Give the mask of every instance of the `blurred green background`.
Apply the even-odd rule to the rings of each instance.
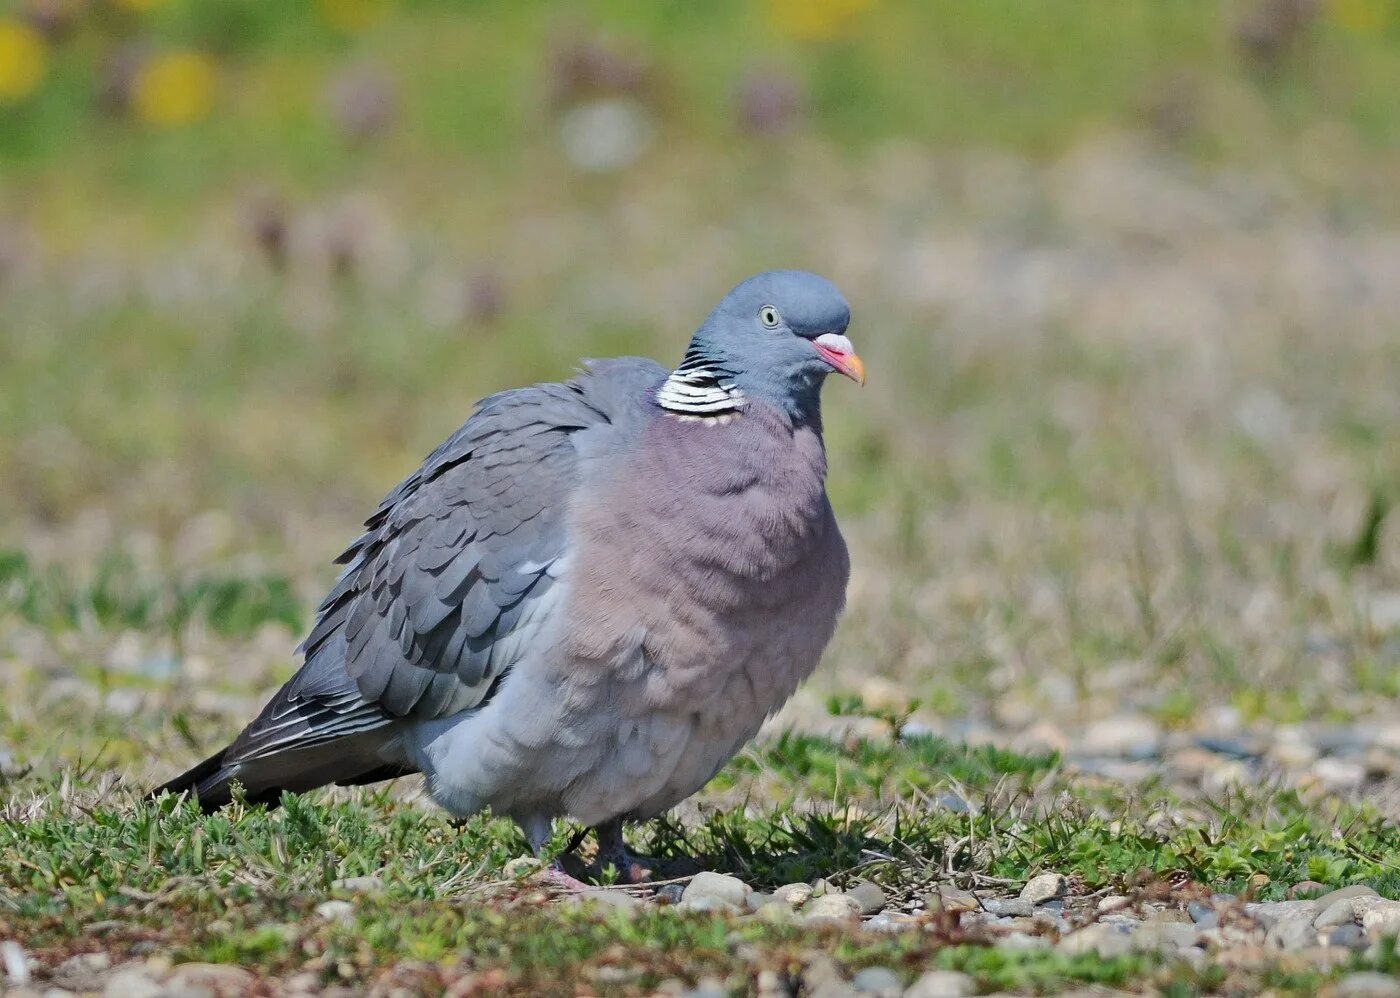
[[[850,611],[819,685],[1020,731],[1052,719],[1126,714],[1172,728],[1231,717],[1268,723],[1391,712],[1400,687],[1400,519],[1391,510],[1400,489],[1400,0],[980,0],[780,0],[553,4],[447,0],[16,0],[0,7],[0,677],[13,705],[41,696],[117,697],[118,708],[160,716],[173,679],[255,698],[291,668],[289,649],[360,518],[491,390],[567,375],[580,357],[635,352],[673,361],[710,305],[747,273],[776,266],[817,269],[847,290],[870,384],[827,391],[833,492],[856,561]]]

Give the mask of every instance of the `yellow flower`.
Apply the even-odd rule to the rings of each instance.
[[[31,94],[43,80],[47,66],[47,50],[44,40],[34,30],[23,24],[7,20],[0,20],[0,101],[17,101]]]
[[[332,27],[342,32],[353,33],[365,30],[380,21],[387,14],[391,0],[317,0],[317,8],[324,21]]]
[[[874,6],[875,0],[768,0],[769,19],[779,31],[804,41],[816,41],[834,39],[849,29],[856,19]]]
[[[181,125],[200,120],[208,114],[212,107],[215,87],[215,71],[212,63],[205,55],[195,52],[177,52],[156,57],[140,69],[135,82],[132,101],[134,112],[139,119],[155,125],[170,126]]]
[[[1396,0],[1332,0],[1332,7],[1336,20],[1344,27],[1359,34],[1371,34],[1383,32],[1390,26],[1396,11]]]

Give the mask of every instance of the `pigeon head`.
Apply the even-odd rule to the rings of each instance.
[[[817,412],[820,389],[827,375],[835,371],[863,384],[865,377],[864,367],[845,334],[850,318],[850,307],[836,286],[816,274],[798,271],[772,271],[753,276],[732,290],[697,330],[682,363],[657,392],[657,403],[674,412],[696,416],[719,415],[741,409],[747,398],[770,403],[796,420]]]

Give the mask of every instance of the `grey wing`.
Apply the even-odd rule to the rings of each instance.
[[[584,384],[569,382],[507,392],[485,399],[471,419],[382,502],[361,535],[340,558],[346,569],[318,610],[316,622],[302,647],[306,663],[230,748],[231,759],[243,761],[310,747],[387,725],[399,718],[444,716],[481,705],[528,645],[529,630],[541,625],[536,611],[561,572],[567,544],[565,510],[579,474],[572,436],[578,430],[608,423],[605,413],[588,402]]]

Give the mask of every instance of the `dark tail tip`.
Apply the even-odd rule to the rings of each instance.
[[[167,792],[173,794],[192,793],[205,814],[211,813],[231,802],[230,782],[224,773],[224,761],[229,749],[225,748],[200,763],[186,772],[150,791],[143,799],[150,801]]]

